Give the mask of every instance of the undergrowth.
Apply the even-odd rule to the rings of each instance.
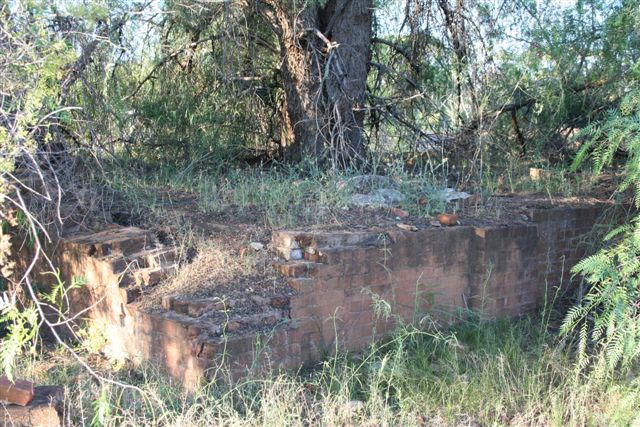
[[[252,218],[262,225],[273,228],[306,225],[335,224],[349,206],[350,188],[345,184],[350,178],[367,173],[362,171],[323,170],[314,165],[294,166],[276,164],[265,168],[220,169],[217,173],[190,171],[177,171],[170,168],[162,168],[139,175],[125,168],[117,167],[109,170],[99,178],[116,194],[117,205],[115,209],[125,209],[134,217],[144,217],[177,208],[192,207],[205,214],[224,214],[226,218]],[[442,208],[442,203],[434,194],[445,187],[437,178],[426,172],[411,174],[402,168],[401,164],[392,164],[383,173],[389,177],[392,186],[405,194],[406,198],[400,205],[415,214],[429,215]],[[428,203],[419,204],[420,198]]]
[[[262,168],[218,168],[215,173],[210,170],[199,172],[195,169],[156,168],[139,173],[127,168],[105,166],[105,174],[95,178],[112,190],[116,198],[112,211],[124,211],[128,217],[153,223],[154,219],[181,210],[196,210],[204,215],[217,216],[220,221],[249,221],[272,228],[339,224],[350,207],[350,187],[344,184],[351,178],[365,174],[379,174],[389,178],[390,186],[400,191],[406,197],[397,205],[415,217],[429,218],[447,208],[439,193],[448,186],[487,197],[502,193],[540,193],[551,197],[556,195],[569,196],[587,194],[594,182],[581,174],[571,174],[562,169],[544,168],[538,179],[532,180],[528,165],[517,163],[507,170],[497,174],[488,171],[480,181],[459,188],[448,178],[425,170],[418,172],[408,169],[400,160],[376,167],[376,171],[351,171],[323,170],[314,165],[293,166],[277,164]]]
[[[573,162],[574,170],[590,161],[594,176],[602,174],[607,167],[617,167],[623,170],[624,179],[617,188],[617,193],[632,192],[633,217],[619,226],[611,225],[612,229],[605,238],[602,248],[595,254],[584,259],[573,268],[574,273],[582,275],[589,286],[584,298],[568,311],[563,326],[565,332],[579,331],[579,349],[580,366],[586,367],[592,363],[593,353],[602,354],[602,358],[594,365],[605,371],[636,364],[640,355],[640,307],[639,301],[640,245],[640,170],[640,61],[634,67],[633,78],[629,78],[629,90],[617,109],[609,111],[606,119],[584,128],[576,137],[586,140]]]
[[[123,367],[116,371],[103,360],[94,357],[94,362],[114,379],[128,382],[138,387],[140,391],[98,383],[61,352],[55,350],[27,362],[21,371],[41,383],[51,382],[65,384],[67,389],[66,414],[74,424],[106,426],[117,425],[209,426],[214,425],[300,425],[356,425],[373,426],[396,425],[535,425],[558,426],[601,425],[638,425],[640,418],[636,410],[640,404],[640,380],[629,372],[596,377],[576,370],[569,350],[557,345],[557,338],[550,333],[545,314],[514,321],[486,321],[477,316],[466,316],[466,320],[450,329],[431,328],[427,331],[420,331],[408,326],[401,327],[390,341],[358,355],[338,354],[308,372],[296,374],[256,373],[232,386],[221,374],[216,381],[190,394],[184,393],[151,366]]]

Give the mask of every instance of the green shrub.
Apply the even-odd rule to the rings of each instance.
[[[605,247],[596,254],[585,259],[574,267],[573,272],[582,275],[590,286],[583,300],[569,310],[562,327],[563,333],[578,332],[578,354],[579,366],[584,367],[594,358],[600,361],[598,367],[607,370],[619,367],[628,368],[637,360],[640,350],[640,218],[637,213],[631,221],[616,228],[605,238]],[[587,127],[577,136],[587,138],[573,164],[575,169],[587,159],[591,159],[595,174],[601,173],[609,166],[622,168],[622,180],[617,191],[621,193],[631,189],[635,209],[640,208],[640,89],[638,83],[640,76],[640,62],[629,82],[629,91],[622,101],[618,109],[609,111],[605,119]]]

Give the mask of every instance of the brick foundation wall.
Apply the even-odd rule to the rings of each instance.
[[[451,320],[458,309],[471,309],[493,318],[518,316],[532,311],[553,298],[558,289],[565,291],[570,283],[570,268],[584,256],[585,246],[579,241],[592,228],[601,209],[595,207],[533,210],[524,224],[499,227],[477,227],[463,226],[425,229],[417,231],[389,230],[382,234],[362,233],[343,234],[344,246],[336,243],[340,236],[321,234],[283,232],[274,234],[274,242],[285,258],[296,240],[304,251],[305,261],[289,261],[279,266],[300,294],[291,302],[291,318],[298,320],[303,360],[312,360],[334,348],[337,340],[338,346],[348,350],[358,349],[394,330],[398,317],[408,322],[418,321],[427,314],[444,321]],[[387,302],[393,316],[386,317],[375,301]]]
[[[138,360],[149,360],[162,366],[174,378],[191,388],[222,365],[237,377],[251,368],[295,369],[306,363],[315,361],[338,348],[356,351],[392,332],[399,321],[416,322],[428,314],[446,322],[461,308],[477,310],[490,317],[519,316],[539,307],[557,291],[569,287],[570,269],[584,254],[585,248],[579,241],[594,225],[602,206],[531,210],[521,224],[490,227],[459,226],[443,228],[432,227],[414,232],[394,229],[377,232],[273,232],[273,244],[283,260],[275,265],[296,292],[286,297],[263,298],[253,297],[237,301],[198,299],[165,298],[162,310],[151,314],[138,309],[141,288],[152,286],[175,267],[171,249],[158,244],[149,232],[131,227],[65,239],[57,246],[56,257],[65,278],[84,276],[88,283],[73,302],[76,311],[95,303],[90,316],[105,329],[111,352]],[[251,305],[254,314],[246,317],[239,308]],[[303,260],[291,260],[296,255],[301,251]]]

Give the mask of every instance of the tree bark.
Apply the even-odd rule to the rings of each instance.
[[[270,3],[274,13],[272,22],[280,43],[281,69],[282,83],[285,96],[284,100],[282,145],[286,147],[290,159],[299,160],[310,155],[314,160],[330,160],[334,166],[347,167],[360,164],[365,160],[366,148],[363,126],[365,114],[364,106],[366,83],[371,53],[373,0],[328,0],[324,6],[308,5],[301,12],[293,6],[293,2],[275,0]]]

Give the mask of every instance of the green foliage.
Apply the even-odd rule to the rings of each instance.
[[[628,223],[615,228],[605,239],[606,246],[594,255],[585,259],[574,267],[574,273],[582,275],[590,286],[585,298],[568,312],[562,327],[563,332],[579,331],[578,338],[579,365],[584,368],[589,362],[589,350],[604,353],[606,362],[602,367],[610,370],[617,367],[630,368],[640,354],[640,283],[638,279],[640,271],[640,216],[636,216]],[[632,190],[636,209],[640,206],[640,140],[640,91],[638,74],[629,80],[629,92],[623,99],[618,109],[609,111],[606,118],[585,128],[577,137],[587,138],[572,164],[575,170],[587,159],[591,159],[595,173],[601,173],[608,167],[622,163],[622,180],[617,191]]]
[[[620,186],[619,191],[624,191],[633,186],[635,192],[640,188],[640,91],[637,87],[638,83],[632,80],[632,84],[636,85],[622,100],[618,109],[609,111],[603,121],[595,122],[583,129],[576,137],[581,138],[586,137],[586,141],[578,152],[573,163],[573,170],[577,169],[589,156],[592,160],[594,174],[600,174],[604,168],[613,164],[615,156],[621,152],[625,157],[623,168],[624,180]],[[636,206],[640,206],[640,198],[635,197]]]
[[[9,174],[14,172],[16,160],[26,152],[34,154],[38,143],[36,136],[37,128],[44,126],[43,117],[49,112],[58,110],[59,85],[65,69],[75,57],[73,46],[55,36],[41,17],[50,11],[45,2],[34,1],[17,8],[15,14],[9,13],[10,6],[5,2],[0,3],[0,48],[3,53],[0,62],[0,73],[3,77],[0,89],[3,95],[0,107],[0,206],[11,190]]]
[[[49,131],[64,110],[69,110],[61,102],[61,85],[78,55],[73,38],[56,29],[51,20],[59,12],[56,5],[47,1],[36,0],[16,3],[0,2],[0,74],[2,78],[0,89],[2,100],[0,104],[0,217],[2,228],[0,232],[0,262],[3,287],[0,299],[0,324],[2,343],[0,350],[0,363],[5,374],[11,378],[16,364],[25,354],[34,355],[38,330],[42,323],[37,302],[32,299],[34,294],[53,304],[48,308],[56,307],[63,284],[59,283],[51,296],[46,293],[39,294],[35,286],[30,287],[28,281],[14,279],[8,260],[12,249],[7,231],[10,226],[25,237],[28,249],[37,250],[35,230],[40,230],[42,217],[28,208],[22,200],[44,199],[44,204],[52,203],[52,198],[45,187],[45,175],[51,171],[40,169],[41,153],[48,150],[53,137]],[[32,171],[32,176],[25,176],[24,170]],[[55,177],[56,185],[61,183]],[[28,266],[29,260],[23,260]]]
[[[69,290],[83,286],[86,282],[80,278],[75,278],[70,286],[65,286],[64,282],[60,280],[59,274],[55,274],[57,283],[48,290],[37,292],[38,301],[28,300],[21,302],[17,301],[15,292],[1,292],[0,297],[0,329],[2,346],[0,346],[0,365],[5,373],[11,380],[16,364],[26,354],[35,355],[39,329],[43,322],[36,304],[42,304],[47,306],[49,310],[54,309],[58,317],[54,320],[61,324],[66,323],[68,327],[74,328],[74,323],[68,323],[66,297]],[[54,313],[50,312],[52,319]]]
[[[455,53],[436,1],[415,11],[398,0],[376,1],[375,34],[393,44],[373,43],[372,66],[368,79],[366,129],[371,152],[413,152],[426,135],[458,135],[466,125],[477,122],[479,132],[464,133],[456,145],[481,151],[473,156],[462,153],[454,159],[459,173],[476,169],[479,154],[487,162],[508,164],[525,150],[531,160],[562,164],[571,152],[565,135],[589,122],[622,93],[619,70],[628,70],[629,60],[640,51],[640,43],[632,35],[637,28],[632,1],[580,1],[573,7],[555,7],[554,2],[516,2],[505,8],[485,2],[466,3],[464,43],[467,52],[460,77]],[[88,119],[91,125],[80,130],[108,153],[128,158],[133,165],[214,167],[239,158],[267,157],[278,151],[283,133],[282,122],[284,96],[279,41],[260,14],[250,6],[221,8],[218,3],[188,3],[169,1],[157,6],[163,13],[130,17],[122,33],[101,45],[80,85],[74,86],[71,97],[84,111],[73,115],[77,124]],[[82,7],[62,2],[70,16],[82,21],[115,20],[128,3],[86,2]],[[526,148],[517,139],[508,114],[492,115],[503,104],[533,99],[536,104],[518,110],[517,115]],[[411,29],[390,24],[405,13],[411,15]],[[319,7],[325,1],[291,2],[292,7]],[[462,83],[460,100],[452,99],[458,83]],[[432,153],[436,165],[442,153]]]
[[[9,298],[5,292],[0,297],[0,330],[4,330],[4,335],[2,338],[2,345],[0,348],[0,365],[5,376],[12,380],[16,362],[23,356],[25,347],[29,348],[33,351],[35,346],[35,342],[38,325],[38,315],[34,306],[22,310],[16,305],[16,301]]]
[[[103,389],[100,395],[93,403],[93,407],[94,415],[91,421],[91,427],[101,427],[107,425],[109,421],[113,421],[112,406],[106,389]]]
[[[604,249],[596,254],[585,259],[574,267],[574,272],[581,274],[591,286],[581,303],[568,311],[561,331],[565,334],[579,329],[578,348],[579,366],[585,368],[589,362],[587,351],[592,343],[597,346],[594,350],[603,352],[608,370],[619,367],[630,368],[640,354],[640,323],[638,319],[638,303],[640,299],[638,275],[640,268],[640,229],[638,225],[640,219],[636,218],[628,225],[618,228],[609,237],[615,234],[620,236],[620,240],[610,248]]]
[[[155,218],[166,218],[172,215],[172,208],[185,209],[179,200],[172,200],[186,192],[196,199],[190,209],[196,209],[203,215],[218,215],[221,220],[235,220],[256,221],[267,227],[272,228],[343,223],[352,216],[354,207],[350,204],[352,193],[347,183],[350,178],[361,175],[364,171],[326,171],[312,163],[305,165],[274,164],[260,169],[221,169],[215,172],[188,168],[177,171],[172,167],[146,173],[142,176],[116,168],[107,170],[105,183],[117,192],[120,198],[114,210],[127,213],[132,217],[151,225],[158,222]],[[400,161],[385,166],[385,171],[390,181],[406,198],[398,204],[401,208],[418,217],[429,218],[445,210],[445,204],[439,195],[445,185],[426,170],[414,174],[406,170]]]

